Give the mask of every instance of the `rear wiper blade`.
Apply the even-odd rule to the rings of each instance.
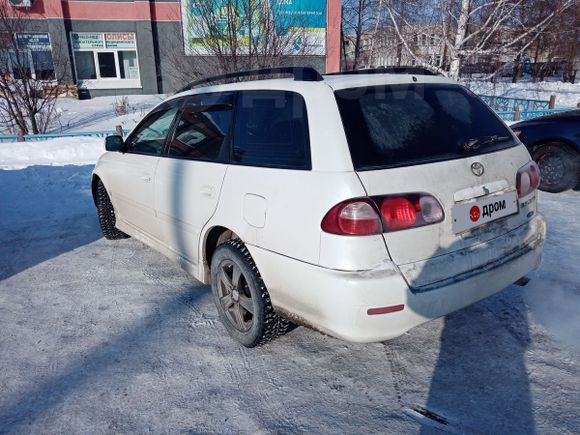
[[[467,140],[466,142],[462,144],[463,149],[468,150],[466,151],[476,150],[482,146],[496,143],[505,141],[511,139],[509,136],[504,136],[492,135],[490,136],[483,136]]]

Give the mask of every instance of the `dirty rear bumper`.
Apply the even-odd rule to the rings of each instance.
[[[439,282],[435,286],[419,291],[410,287],[398,267],[389,261],[370,271],[349,272],[327,269],[305,263],[255,247],[248,246],[261,272],[275,308],[298,323],[307,325],[339,338],[356,342],[369,342],[386,340],[400,335],[415,326],[472,304],[501,290],[538,267],[540,263],[546,231],[545,221],[540,214],[533,219],[502,237],[508,238],[521,237],[521,243],[514,249],[476,269]],[[369,315],[368,310],[374,308],[391,307],[404,304],[404,310],[377,315]],[[502,241],[494,239],[496,244]]]
[[[412,292],[417,293],[432,291],[495,269],[516,259],[535,249],[544,243],[546,228],[544,219],[540,216],[525,224],[496,238],[447,254],[439,256],[423,261],[399,266]],[[459,273],[452,273],[453,269]]]

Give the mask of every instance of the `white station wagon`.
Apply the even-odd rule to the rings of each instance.
[[[195,82],[153,109],[124,141],[119,135],[106,138],[106,152],[95,166],[92,188],[102,230],[108,240],[133,236],[176,261],[200,281],[211,284],[217,310],[228,332],[245,347],[260,345],[286,332],[294,324],[306,325],[336,337],[355,342],[380,341],[395,337],[415,326],[478,301],[515,282],[521,284],[540,263],[546,231],[545,221],[537,211],[538,169],[525,148],[512,132],[480,99],[454,81],[418,68],[388,68],[322,76],[312,68],[279,68],[231,74]],[[214,82],[253,76],[257,80],[220,84]],[[260,75],[292,75],[294,77],[260,80]]]

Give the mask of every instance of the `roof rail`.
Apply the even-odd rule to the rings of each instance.
[[[178,93],[186,91],[198,86],[217,81],[233,79],[244,77],[271,75],[277,75],[281,74],[288,75],[293,75],[295,81],[321,81],[324,79],[316,69],[309,67],[278,67],[274,68],[267,68],[237,72],[208,77],[191,82],[177,92]]]
[[[413,66],[386,66],[377,68],[356,70],[325,74],[330,76],[335,75],[344,75],[367,74],[404,74],[427,75],[441,75],[438,73],[436,73],[426,68]]]

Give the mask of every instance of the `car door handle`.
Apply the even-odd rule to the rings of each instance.
[[[152,177],[150,176],[145,176],[141,177],[141,180],[148,183],[149,182],[151,182]]]

